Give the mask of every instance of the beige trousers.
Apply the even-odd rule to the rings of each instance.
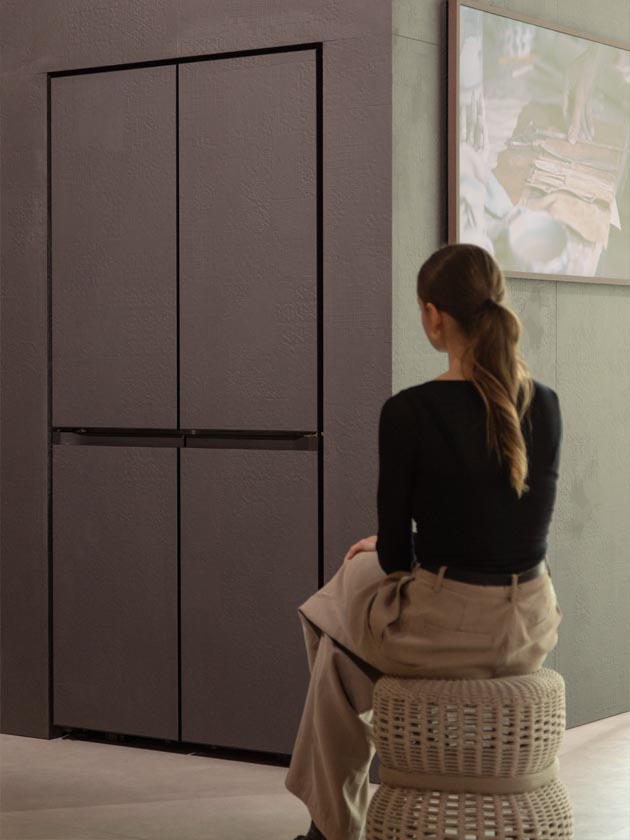
[[[332,579],[297,608],[303,630],[311,679],[284,786],[304,802],[313,821],[329,840],[364,840],[369,794],[369,770],[375,751],[372,733],[372,694],[375,681],[383,674],[413,677],[484,678],[537,671],[558,640],[557,629],[562,617],[547,564],[546,573],[519,585],[514,575],[510,586],[483,586],[444,578],[445,565],[435,574],[416,566],[409,572],[399,571],[386,575],[380,567],[376,551],[358,553],[342,565]]]

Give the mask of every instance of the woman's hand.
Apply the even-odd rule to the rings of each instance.
[[[367,537],[360,540],[351,546],[344,558],[344,563],[350,559],[356,554],[362,551],[376,551],[377,534],[371,536]]]

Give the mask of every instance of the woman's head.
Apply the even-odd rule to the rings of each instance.
[[[505,296],[505,281],[501,270],[491,255],[481,247],[471,244],[446,245],[434,253],[420,268],[417,279],[417,293],[421,308],[423,325],[430,341],[436,349],[457,348],[464,375],[472,380],[483,399],[487,412],[487,444],[508,467],[511,481],[519,496],[526,490],[527,454],[520,421],[525,414],[533,396],[533,382],[526,365],[517,352],[522,327],[515,313],[502,303]]]

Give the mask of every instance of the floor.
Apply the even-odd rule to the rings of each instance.
[[[305,805],[284,788],[286,768],[65,738],[50,740],[0,735],[0,837],[4,840],[133,840],[291,840],[306,830],[310,821]],[[560,773],[574,805],[575,840],[630,840],[630,712],[567,730],[560,752]]]

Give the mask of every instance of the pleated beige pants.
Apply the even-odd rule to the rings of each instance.
[[[547,564],[544,574],[518,585],[516,575],[509,586],[483,586],[444,578],[445,565],[435,574],[416,566],[409,572],[399,571],[386,575],[379,565],[376,551],[357,553],[341,567],[332,579],[297,608],[302,625],[310,674],[310,682],[285,784],[286,788],[304,802],[313,821],[329,840],[364,840],[366,815],[369,802],[369,768],[375,751],[372,733],[372,695],[375,681],[383,674],[412,677],[485,678],[536,671],[557,643],[557,629],[562,617]]]

